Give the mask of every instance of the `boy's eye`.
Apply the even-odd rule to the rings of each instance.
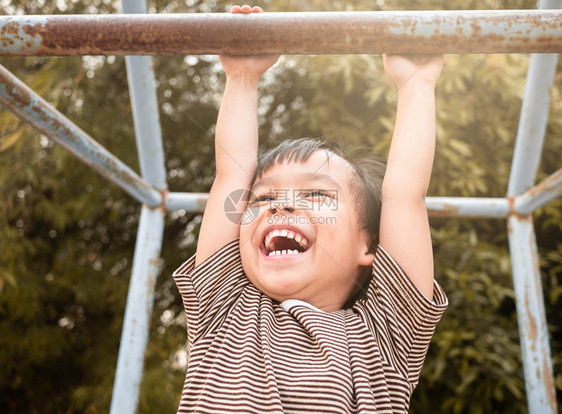
[[[275,199],[275,195],[273,194],[264,194],[259,196],[258,196],[253,200],[249,203],[253,204],[257,204],[263,202],[271,201]]]
[[[321,190],[313,190],[305,192],[300,196],[303,198],[322,198],[320,199],[327,198],[331,198],[335,197],[331,194],[325,191]]]

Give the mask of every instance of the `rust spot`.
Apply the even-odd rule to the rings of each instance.
[[[20,93],[19,88],[20,85],[17,84],[18,80],[14,77],[6,70],[2,69],[0,72],[0,80],[4,87],[7,95],[8,99],[3,99],[3,105],[9,110],[13,112],[19,110],[17,109],[22,109],[30,104],[31,100],[28,94],[24,93]]]
[[[534,283],[537,288],[535,289],[536,295],[536,299],[537,303],[540,303],[542,307],[544,307],[542,293],[542,284],[540,272],[540,266],[536,249],[536,238],[535,234],[534,229],[531,222],[531,229],[529,239],[529,247],[531,255],[532,263],[532,268]]]
[[[29,36],[33,37],[37,35],[41,36],[44,32],[44,25],[38,23],[34,25],[29,24],[25,25],[22,25],[22,28],[23,32]]]
[[[513,216],[514,217],[519,221],[525,221],[532,222],[532,215],[530,214],[520,214],[516,211],[515,206],[516,197],[512,197],[506,196],[506,200],[508,201],[509,207],[509,211],[507,215],[508,218]],[[511,233],[511,230],[508,226],[508,232]]]
[[[200,196],[202,197],[198,197],[197,200],[198,205],[203,209],[205,208],[208,198],[207,196]]]
[[[527,193],[532,196],[539,194],[543,192],[554,192],[559,191],[555,188],[549,189],[549,186],[554,183],[562,177],[562,168],[555,173],[550,176],[546,179],[528,190]]]
[[[552,408],[552,412],[556,412],[557,406],[557,401],[555,392],[555,388],[553,380],[553,375],[547,358],[543,358],[543,368],[544,376],[543,380],[548,396],[549,403]]]
[[[443,203],[443,208],[441,209],[428,209],[428,215],[432,217],[454,217],[458,216],[458,208],[452,205],[445,203]]]
[[[476,22],[472,22],[470,25],[472,30],[472,36],[476,36],[480,37],[482,32],[482,28],[480,24]]]
[[[513,197],[506,196],[506,200],[508,201],[509,207],[508,217],[516,214],[515,209],[515,198]]]
[[[2,28],[0,32],[1,35],[12,35],[17,36],[19,33],[19,23],[17,22],[10,22],[5,24]]]
[[[161,203],[153,208],[153,209],[158,210],[165,214],[166,210],[166,202],[167,196],[169,192],[167,189],[157,189],[156,187],[156,192],[157,190],[160,194],[161,198]]]
[[[532,311],[529,307],[529,300],[528,296],[526,296],[525,301],[527,316],[529,323],[528,338],[531,344],[531,349],[534,353],[536,350],[537,330],[537,326],[535,321],[532,315]]]

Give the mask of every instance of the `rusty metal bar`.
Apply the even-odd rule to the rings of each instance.
[[[224,13],[202,14],[118,15],[59,15],[37,16],[0,16],[0,56],[118,55],[203,54],[366,54],[394,53],[400,54],[455,53],[562,53],[562,13],[558,10],[464,11],[322,12],[269,13],[246,15]]]
[[[526,191],[527,192],[515,198],[514,209],[518,214],[525,215],[530,213],[546,204],[550,201],[558,197],[562,196],[562,169],[559,169],[554,173],[540,183]]]
[[[156,207],[162,203],[162,194],[152,187],[140,177],[136,173],[58,111],[2,66],[0,64],[0,104],[13,113],[68,150],[78,158],[107,178],[118,185],[135,198],[151,207]]]

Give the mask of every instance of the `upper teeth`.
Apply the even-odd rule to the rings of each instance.
[[[285,237],[291,239],[293,239],[297,242],[305,249],[308,247],[308,240],[303,236],[290,230],[284,229],[276,229],[269,232],[265,237],[264,241],[265,247],[269,250],[271,255],[273,249],[273,245],[271,242],[274,237]],[[297,254],[300,253],[296,250],[288,250],[289,254]],[[282,251],[277,251],[277,254],[285,254],[288,252],[284,250]]]

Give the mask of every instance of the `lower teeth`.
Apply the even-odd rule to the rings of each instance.
[[[269,252],[268,256],[285,255],[295,255],[300,253],[296,250],[284,250],[282,251],[273,251]]]

